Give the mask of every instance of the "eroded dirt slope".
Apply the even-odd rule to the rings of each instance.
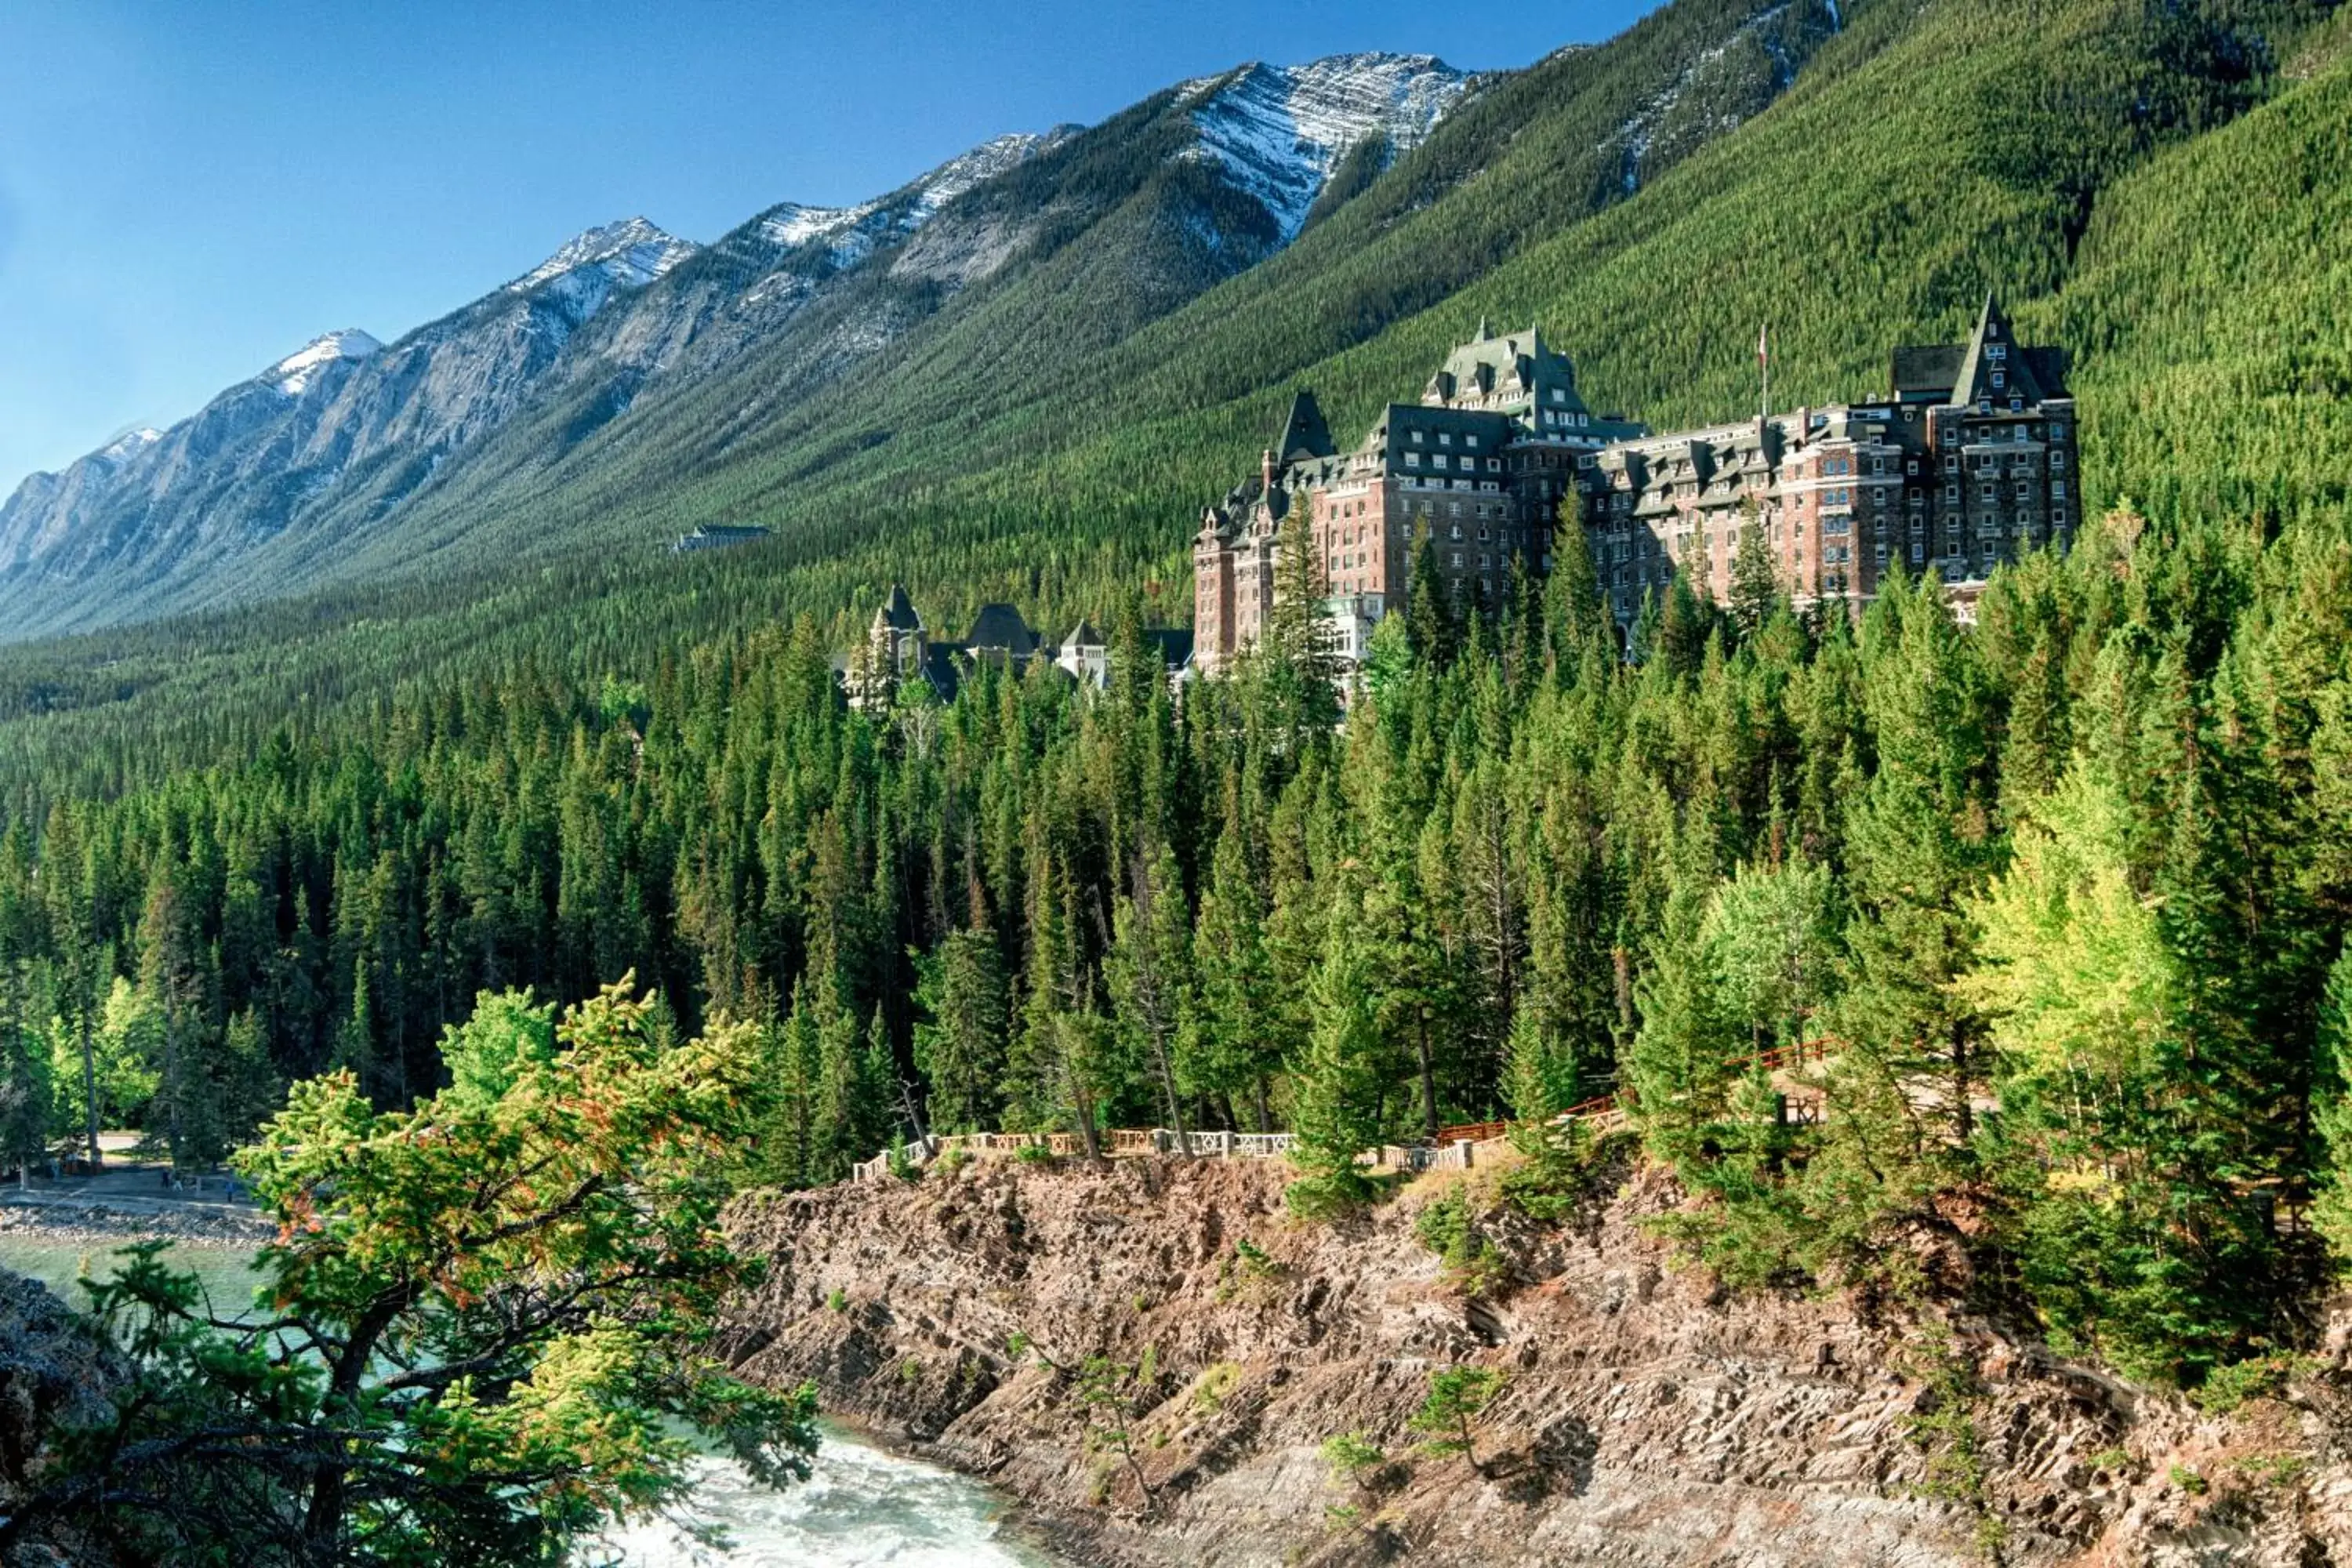
[[[1670,1180],[1641,1176],[1573,1226],[1542,1226],[1486,1204],[1509,1278],[1488,1300],[1469,1300],[1412,1234],[1413,1215],[1460,1175],[1426,1179],[1394,1202],[1336,1226],[1306,1226],[1284,1214],[1279,1164],[1130,1161],[1085,1171],[987,1163],[922,1180],[745,1198],[730,1216],[738,1236],[773,1259],[770,1277],[730,1332],[742,1371],[777,1384],[815,1379],[828,1406],[917,1452],[984,1478],[1020,1499],[1080,1560],[1092,1563],[1704,1564],[2352,1564],[2352,1476],[2338,1445],[2339,1397],[2325,1371],[2222,1419],[2123,1384],[1959,1316],[1887,1309],[1857,1293],[1731,1298],[1638,1223],[1681,1200]],[[1410,1423],[1434,1371],[1463,1362],[1496,1368],[1510,1381],[1477,1427],[1477,1461],[1420,1456]],[[1361,1488],[1336,1479],[1319,1447],[1339,1434],[1359,1434],[1394,1460]],[[1083,1363],[1097,1355],[1136,1370],[1088,1425]],[[1139,1478],[1104,1434],[1127,1428]]]

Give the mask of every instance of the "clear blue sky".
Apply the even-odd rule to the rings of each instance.
[[[57,468],[137,424],[167,425],[326,330],[357,325],[388,341],[525,270],[581,228],[635,213],[703,242],[779,200],[841,203],[877,193],[992,135],[1070,121],[1092,122],[1165,85],[1254,58],[1286,63],[1355,48],[1429,51],[1470,69],[1524,65],[1563,44],[1612,35],[1656,0],[1580,0],[1475,6],[1415,0],[1181,0],[742,4],[736,0],[410,0],[375,5],[352,0],[0,0],[0,499],[30,469]]]

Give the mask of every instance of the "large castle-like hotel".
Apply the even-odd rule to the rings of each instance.
[[[1989,297],[1968,342],[1895,350],[1886,396],[1660,436],[1614,415],[1594,416],[1580,395],[1572,364],[1534,331],[1497,337],[1486,330],[1453,352],[1415,404],[1392,404],[1354,451],[1340,453],[1311,394],[1301,392],[1255,476],[1207,511],[1195,543],[1195,656],[1205,671],[1253,643],[1275,602],[1278,545],[1291,529],[1308,529],[1336,652],[1355,657],[1384,615],[1404,607],[1417,543],[1426,532],[1439,574],[1459,604],[1497,604],[1514,568],[1549,573],[1561,531],[1581,526],[1604,595],[1622,626],[1681,569],[1695,588],[1725,598],[1742,528],[1761,527],[1780,583],[1799,605],[1865,602],[1895,563],[1916,574],[1931,565],[1964,590],[2025,549],[2070,539],[2076,522],[2074,419],[2062,351],[2017,344],[1999,304]]]

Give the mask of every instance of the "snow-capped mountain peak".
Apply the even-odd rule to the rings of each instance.
[[[759,231],[764,241],[782,249],[792,249],[820,240],[832,240],[835,265],[851,266],[879,244],[904,237],[923,227],[942,207],[979,184],[1015,166],[1076,132],[1076,126],[1061,126],[1045,133],[1014,133],[996,137],[936,167],[897,192],[852,205],[829,207],[785,202],[762,214]]]
[[[272,367],[260,378],[289,397],[300,397],[325,367],[337,361],[362,359],[383,348],[379,341],[362,330],[352,328],[325,333]]]
[[[761,233],[771,243],[782,247],[793,247],[850,229],[877,209],[879,202],[869,202],[845,207],[820,207],[788,202],[771,209],[761,219]]]
[[[1078,127],[1063,125],[1043,134],[1015,133],[999,136],[939,166],[917,182],[917,197],[907,221],[907,227],[919,226],[944,205],[985,181],[1009,170],[1076,133]]]
[[[565,244],[535,268],[506,286],[509,292],[526,293],[558,278],[590,268],[600,268],[613,284],[625,288],[639,288],[655,280],[697,251],[699,247],[667,233],[642,216],[634,216],[586,230]]]
[[[1292,68],[1254,62],[1222,76],[1189,80],[1179,88],[1179,102],[1189,106],[1200,140],[1188,155],[1223,163],[1236,184],[1258,197],[1276,219],[1284,243],[1296,236],[1325,184],[1349,153],[1375,133],[1387,137],[1392,155],[1419,143],[1468,89],[1470,77],[1430,55],[1358,53],[1334,56]]]
[[[123,434],[94,455],[100,459],[118,464],[131,458],[163,438],[163,433],[152,427],[142,427]]]

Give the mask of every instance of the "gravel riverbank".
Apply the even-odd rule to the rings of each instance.
[[[124,1199],[82,1202],[39,1196],[28,1198],[12,1194],[0,1199],[0,1235],[109,1247],[152,1239],[169,1239],[178,1244],[248,1250],[271,1238],[276,1229],[257,1213],[228,1206]]]

